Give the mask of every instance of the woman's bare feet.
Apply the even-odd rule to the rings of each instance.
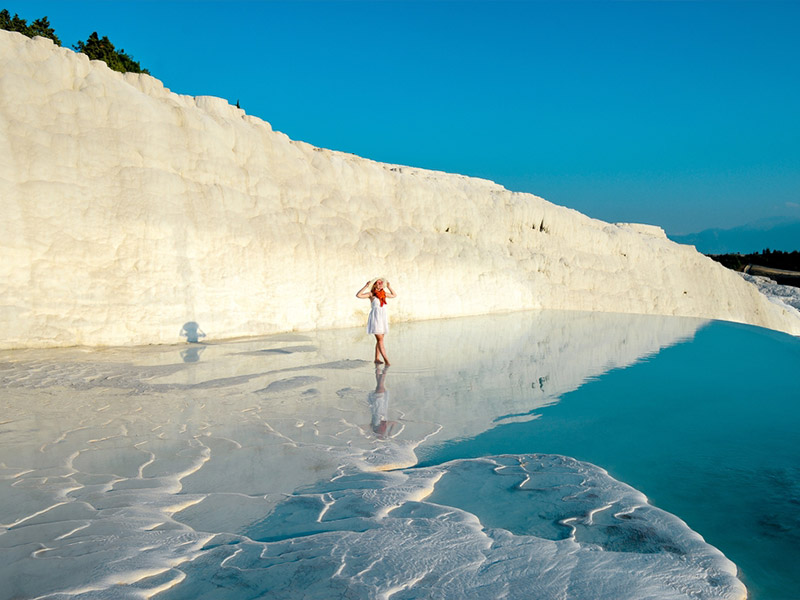
[[[390,365],[389,361],[386,355],[385,347],[384,342],[384,334],[375,334],[376,339],[375,356],[375,364],[382,364],[380,358],[381,356],[386,366]]]

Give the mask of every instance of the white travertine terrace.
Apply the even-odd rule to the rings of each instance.
[[[183,322],[194,321],[213,338],[363,324],[368,306],[353,296],[366,280],[381,272],[390,278],[400,297],[391,304],[392,320],[413,320],[536,308],[694,316],[744,322],[800,335],[800,316],[767,300],[754,286],[687,246],[672,243],[657,226],[604,223],[529,194],[511,192],[490,181],[381,163],[296,142],[219,98],[176,95],[151,76],[113,73],[106,65],[41,39],[0,31],[0,312],[0,348],[177,342]]]

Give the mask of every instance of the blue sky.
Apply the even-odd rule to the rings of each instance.
[[[672,234],[731,227],[772,216],[800,216],[800,2],[454,2],[408,2],[122,1],[79,2],[28,0],[1,5],[29,21],[47,14],[66,47],[96,31],[130,54],[175,93],[222,96],[295,139],[377,160],[488,178],[512,190],[530,192],[606,221],[631,221],[659,224]]]

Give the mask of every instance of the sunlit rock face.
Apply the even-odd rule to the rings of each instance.
[[[601,222],[529,194],[513,193],[490,181],[381,163],[296,142],[219,98],[176,95],[151,76],[114,73],[103,64],[41,39],[0,31],[0,249],[0,347],[134,344],[178,341],[184,323],[194,323],[215,338],[363,324],[368,306],[353,295],[370,277],[384,273],[400,296],[390,307],[393,320],[412,320],[534,308],[543,308],[692,316],[741,321],[800,335],[800,316],[766,300],[754,286],[688,247],[670,242],[658,227]]]

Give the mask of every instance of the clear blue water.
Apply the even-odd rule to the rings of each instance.
[[[497,454],[537,452],[563,454],[601,466],[615,478],[643,492],[654,505],[676,515],[736,563],[753,600],[793,600],[800,596],[800,421],[800,339],[755,327],[713,321],[697,331],[693,340],[671,346],[627,368],[611,371],[562,396],[558,403],[536,410],[540,418],[524,422],[500,425],[477,436],[422,448],[419,453],[422,467],[457,459]]]

